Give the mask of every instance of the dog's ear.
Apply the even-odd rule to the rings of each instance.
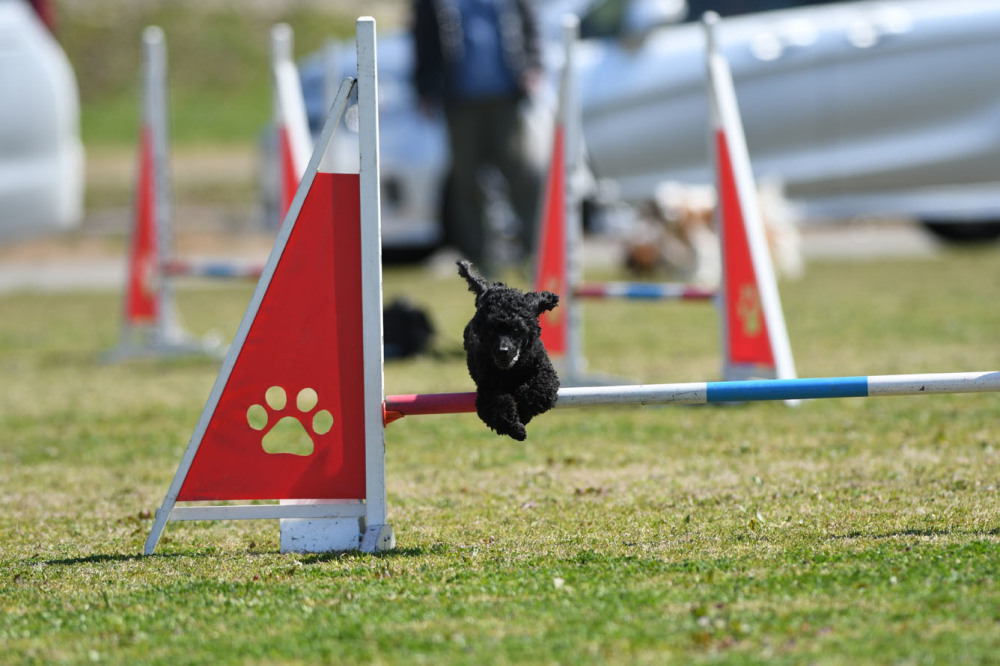
[[[458,269],[458,273],[461,277],[465,278],[469,286],[469,290],[476,294],[477,298],[483,294],[489,287],[488,282],[483,278],[474,272],[471,267],[471,262],[464,260],[457,261]]]
[[[536,314],[539,315],[546,311],[550,311],[558,305],[559,297],[557,294],[547,291],[540,292],[530,292],[526,294],[530,305]]]

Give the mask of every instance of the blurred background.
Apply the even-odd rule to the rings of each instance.
[[[732,65],[756,176],[776,193],[783,214],[801,234],[807,253],[930,251],[940,242],[994,242],[1000,231],[1000,87],[988,69],[1000,54],[1000,6],[988,0],[921,0],[825,2],[810,0],[537,0],[547,84],[532,105],[535,153],[544,167],[560,58],[559,18],[568,11],[583,17],[578,65],[587,162],[586,226],[596,237],[615,238],[614,261],[622,244],[641,245],[646,236],[634,231],[641,217],[677,218],[685,200],[664,193],[709,182],[705,132],[703,40],[695,19],[710,8],[725,16],[719,42]],[[352,38],[356,16],[373,15],[378,21],[386,250],[391,259],[422,261],[442,247],[448,173],[443,125],[419,117],[409,81],[411,63],[410,3],[405,0],[197,0],[0,0],[0,36],[9,55],[21,48],[22,60],[7,59],[0,77],[5,103],[0,118],[0,264],[36,260],[59,250],[72,259],[98,255],[122,260],[132,214],[140,104],[141,32],[147,25],[160,25],[167,42],[173,189],[179,251],[267,254],[277,222],[268,171],[273,155],[267,132],[272,111],[268,31],[278,21],[291,25],[311,126],[317,130],[328,96],[326,81],[353,70]],[[510,216],[502,210],[502,183],[494,219],[501,242]],[[829,237],[831,220],[855,235],[839,245]],[[45,80],[58,92],[35,93]]]
[[[51,90],[38,93],[34,111],[28,99],[14,120],[7,100],[16,101],[20,87],[12,66],[1,73],[7,121],[0,150],[5,176],[28,161],[24,153],[70,152],[59,161],[73,163],[72,151],[38,138],[35,146],[17,146],[11,135],[51,134],[58,125],[62,144],[72,144],[74,134],[82,143],[81,198],[73,195],[74,186],[50,171],[43,177],[59,195],[71,200],[58,214],[43,210],[30,225],[18,221],[8,205],[0,215],[0,242],[9,250],[59,241],[101,250],[105,242],[120,250],[131,221],[136,173],[141,98],[142,29],[152,24],[163,28],[167,45],[172,172],[176,221],[182,241],[189,232],[259,231],[265,228],[260,211],[260,141],[272,115],[269,32],[273,24],[286,21],[294,28],[297,51],[317,50],[329,39],[352,35],[357,13],[372,13],[390,25],[400,21],[404,7],[400,1],[350,2],[278,2],[75,0],[1,0],[0,26],[7,35],[19,33],[21,58]],[[51,33],[43,35],[28,23],[22,6],[32,10]],[[42,111],[58,105],[64,117],[36,123]],[[70,81],[60,74],[59,49],[64,53]],[[23,204],[20,217],[33,215]]]

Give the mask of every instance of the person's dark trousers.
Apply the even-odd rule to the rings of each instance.
[[[485,275],[496,275],[498,267],[492,265],[488,248],[489,237],[479,174],[485,166],[492,165],[502,174],[508,185],[512,205],[520,223],[519,237],[526,255],[531,257],[535,242],[540,181],[538,172],[526,154],[519,102],[513,99],[471,101],[447,105],[446,112],[452,159],[452,180],[450,208],[453,218],[450,233],[458,250]]]

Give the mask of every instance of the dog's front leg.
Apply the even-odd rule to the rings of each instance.
[[[558,383],[549,386],[533,384],[524,385],[516,390],[514,395],[520,421],[526,426],[534,417],[543,413],[553,408],[557,400]]]
[[[508,393],[497,391],[485,391],[480,390],[477,394],[476,401],[477,414],[484,423],[500,435],[506,435],[523,442],[526,438],[526,430],[519,417],[516,402],[513,396]]]

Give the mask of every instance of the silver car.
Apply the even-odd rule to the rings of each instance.
[[[731,66],[755,175],[783,181],[788,195],[803,206],[807,219],[884,215],[923,219],[937,232],[956,239],[1000,234],[1000,80],[991,69],[1000,59],[1000,3],[995,0],[882,0],[835,3],[723,18],[716,37]],[[583,19],[578,61],[584,132],[594,173],[618,181],[624,199],[642,199],[660,181],[710,182],[707,166],[704,37],[698,25],[644,25],[627,32],[614,17],[650,0],[606,0]]]
[[[755,175],[783,183],[787,194],[805,212],[806,222],[862,216],[899,216],[921,220],[939,235],[960,241],[1000,236],[1000,80],[991,71],[1000,58],[1000,2],[992,0],[863,0],[833,3],[804,0],[742,0],[728,4],[752,9],[794,4],[814,5],[726,16],[726,0],[689,0],[686,15],[683,0],[596,0],[592,2],[539,2],[543,34],[548,36],[543,52],[553,86],[562,60],[558,40],[559,17],[568,7],[581,15],[581,37],[576,63],[589,167],[598,179],[610,179],[625,202],[643,201],[661,181],[709,183],[703,31],[693,20],[706,8],[718,9],[724,14],[716,38],[731,64]],[[384,239],[386,250],[423,253],[440,243],[447,176],[447,139],[443,124],[420,115],[410,80],[413,50],[406,32],[379,36],[380,117]],[[340,44],[301,63],[307,110],[314,128],[320,124],[328,101],[328,82],[353,70],[352,46]],[[537,121],[535,146],[547,147],[547,122]],[[551,92],[532,113],[536,120],[551,112]]]

